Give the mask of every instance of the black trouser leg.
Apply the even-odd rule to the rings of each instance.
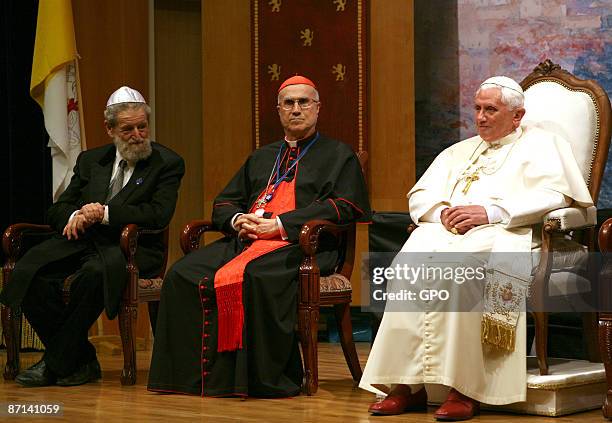
[[[98,317],[104,308],[103,280],[104,267],[101,260],[95,252],[88,252],[80,258],[80,267],[76,272],[70,291],[70,302],[64,306],[59,292],[52,296],[52,301],[42,296],[46,293],[50,293],[53,288],[49,285],[55,285],[57,291],[57,282],[45,283],[45,277],[37,277],[36,285],[37,289],[27,295],[23,304],[26,315],[31,322],[36,322],[33,326],[45,344],[46,350],[44,359],[50,369],[60,376],[66,376],[72,373],[82,364],[92,361],[95,357],[95,349],[88,339],[88,330]],[[57,297],[62,307],[57,303]]]
[[[46,348],[53,337],[62,327],[65,307],[62,295],[62,288],[64,279],[78,270],[80,264],[78,254],[45,266],[34,277],[22,302],[21,307],[24,314]],[[14,271],[19,272],[19,262]]]
[[[70,300],[63,313],[63,323],[60,329],[55,335],[47,347],[45,359],[50,368],[60,375],[67,375],[73,372],[79,365],[87,363],[95,359],[96,355],[95,349],[88,339],[88,330],[97,319],[104,308],[103,277],[104,273],[104,264],[97,254],[93,253],[81,258],[82,266],[76,273],[70,292]]]

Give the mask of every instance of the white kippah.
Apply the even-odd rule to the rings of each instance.
[[[126,86],[122,86],[111,94],[107,102],[106,107],[117,104],[124,103],[146,103],[145,99],[140,92],[131,88]]]
[[[495,76],[490,78],[489,78],[483,82],[480,86],[481,87],[488,84],[495,85],[499,87],[503,87],[508,88],[517,92],[522,95],[524,94],[523,90],[519,84],[511,78],[504,76]]]

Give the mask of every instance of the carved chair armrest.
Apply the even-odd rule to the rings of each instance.
[[[206,232],[222,232],[214,227],[211,221],[208,220],[196,219],[185,225],[180,236],[180,245],[184,254],[187,254],[200,248],[200,244],[201,236]]]
[[[305,256],[313,257],[316,253],[318,249],[320,240],[320,235],[324,233],[329,233],[336,236],[342,233],[346,232],[354,226],[354,224],[349,224],[339,225],[326,220],[311,220],[304,224],[301,229],[299,239],[299,245]]]
[[[138,244],[138,239],[140,235],[152,235],[164,233],[168,228],[156,229],[152,229],[140,227],[136,224],[128,224],[123,227],[120,238],[120,248],[126,259],[127,263],[126,269],[128,273],[128,282],[126,291],[124,293],[124,298],[130,304],[135,305],[138,301],[138,287],[139,269],[135,257]],[[167,245],[164,254],[164,260],[161,271],[160,278],[165,273],[165,269],[167,257]]]
[[[602,253],[607,253],[612,251],[612,218],[609,218],[602,224],[599,231],[598,238],[599,248]]]
[[[563,208],[554,210],[544,215],[543,220],[544,224],[551,224],[550,229],[556,231],[568,231],[587,228],[595,226],[597,223],[597,210],[595,206],[592,206],[586,209],[574,207]]]
[[[128,261],[134,257],[136,250],[137,246],[138,234],[138,224],[128,224],[123,227],[120,238],[120,246],[121,250]]]
[[[319,247],[320,239],[320,234],[327,233],[337,237],[346,233],[348,237],[346,256],[344,260],[343,267],[340,272],[350,279],[350,274],[352,270],[354,255],[354,244],[355,228],[354,224],[338,225],[326,220],[312,220],[305,223],[301,229],[299,239],[299,245],[304,255],[299,268],[299,296],[300,306],[312,307],[320,303],[320,270],[316,260],[316,253]]]
[[[602,263],[599,275],[599,290],[600,298],[602,301],[599,316],[600,320],[612,320],[612,304],[610,304],[612,297],[612,287],[610,283],[612,280],[612,256],[610,253],[612,250],[612,218],[608,218],[601,226],[599,230],[598,237],[599,250],[602,252]]]
[[[50,235],[54,233],[54,231],[51,226],[47,225],[32,224],[26,223],[18,223],[10,226],[5,230],[2,241],[2,246],[5,256],[12,260],[17,260],[23,253],[23,238],[28,233],[39,235]]]
[[[581,243],[585,244],[590,251],[593,251],[595,239],[594,229],[597,219],[596,207],[592,206],[586,209],[574,207],[563,208],[554,210],[544,215],[541,236],[541,249],[540,260],[535,272],[531,290],[532,290],[530,302],[534,310],[541,311],[545,309],[545,301],[549,291],[549,277],[551,273],[553,265],[553,233],[566,232],[577,230],[585,230],[584,237]]]
[[[128,263],[134,260],[139,236],[144,235],[162,234],[167,228],[157,229],[152,229],[140,227],[136,224],[128,224],[123,227],[120,238],[120,247]]]

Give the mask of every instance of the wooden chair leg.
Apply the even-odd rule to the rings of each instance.
[[[334,307],[335,315],[338,327],[341,343],[345,358],[354,381],[357,382],[361,379],[362,371],[356,350],[353,338],[352,324],[350,314],[350,303],[343,303],[341,304],[335,304]]]
[[[137,305],[125,304],[121,304],[119,312],[119,317],[120,333],[123,349],[124,365],[121,376],[121,385],[134,385],[136,382],[136,359],[135,336],[135,331],[137,315]]]
[[[604,365],[607,384],[607,390],[602,409],[602,411],[605,418],[612,419],[612,316],[609,318],[600,318],[598,327],[599,331],[599,340],[600,354]]]
[[[309,306],[305,304],[300,304],[298,312],[298,327],[302,348],[304,364],[305,378],[304,392],[308,395],[312,395],[317,392],[318,388],[318,332],[319,310],[319,306]]]
[[[585,348],[587,353],[587,359],[591,362],[600,362],[602,361],[600,353],[598,338],[598,324],[597,313],[593,312],[582,312],[582,322]]]
[[[2,306],[1,316],[3,331],[7,352],[7,359],[3,376],[5,380],[14,380],[16,376],[19,372],[20,362],[19,356],[21,340],[21,313],[19,309],[14,309],[7,306]]]
[[[540,375],[548,375],[547,350],[548,319],[548,314],[545,312],[534,311],[532,313],[534,318],[535,328],[536,355],[539,367]]]

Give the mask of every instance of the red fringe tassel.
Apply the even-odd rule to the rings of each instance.
[[[234,351],[243,347],[242,333],[244,322],[244,310],[242,302],[242,283],[234,283],[215,288],[218,310],[218,352],[230,351]]]

